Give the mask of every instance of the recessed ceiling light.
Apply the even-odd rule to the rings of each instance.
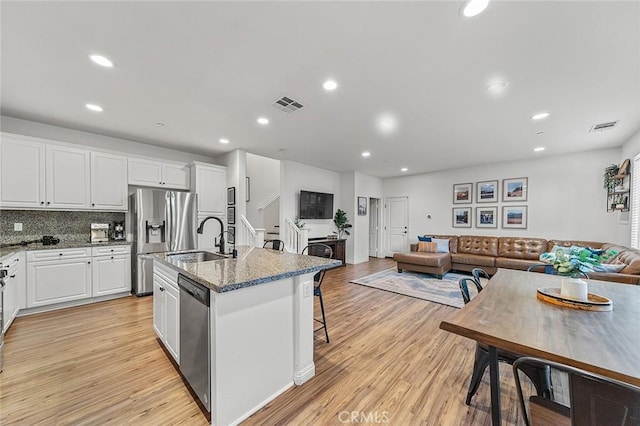
[[[165,123],[161,122],[157,122],[156,125],[160,127],[165,127]]]
[[[335,90],[338,86],[337,82],[333,80],[328,80],[323,83],[323,88],[327,91],[331,91]]]
[[[548,112],[542,112],[540,113],[535,114],[530,118],[533,120],[538,120],[546,118],[551,114]]]
[[[540,131],[535,134],[539,135],[542,135],[546,132],[542,131]]]
[[[103,108],[102,107],[98,105],[86,103],[88,104],[85,105],[87,109],[88,109],[95,112],[102,112],[103,110]]]
[[[463,4],[460,10],[461,15],[465,17],[472,17],[477,15],[483,12],[486,8],[488,6],[489,0],[466,0]]]
[[[532,150],[535,152],[541,152],[545,150],[545,147],[537,147]]]
[[[114,66],[113,62],[109,59],[101,55],[93,54],[89,56],[91,60],[95,63],[104,67],[111,68]]]
[[[379,118],[377,123],[380,130],[385,133],[389,133],[393,132],[396,128],[397,127],[397,123],[396,118],[390,115],[384,115]]]
[[[266,125],[269,124],[269,120],[267,118],[263,117],[259,117],[256,122],[262,125]]]
[[[509,84],[509,82],[507,81],[501,80],[499,81],[495,81],[490,83],[486,86],[486,90],[491,93],[494,94],[502,94]]]
[[[362,157],[368,157],[372,154],[370,152],[366,151],[361,153]]]
[[[407,172],[408,170],[408,168],[404,167],[402,168],[401,169],[402,172]]]
[[[228,144],[229,142],[229,140],[225,138],[221,138],[220,140],[219,138],[219,142],[223,144]]]

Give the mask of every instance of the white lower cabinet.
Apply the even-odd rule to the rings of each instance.
[[[177,282],[177,273],[168,275],[165,275],[163,270],[158,271],[157,262],[155,262],[153,280],[153,310],[154,316],[153,327],[159,338],[178,364],[179,364],[180,345],[180,319],[179,308],[180,294]]]
[[[5,284],[3,292],[3,300],[4,304],[3,309],[4,321],[3,326],[5,333],[17,315],[18,311],[24,307],[25,283],[25,265],[23,253],[17,253],[0,260],[0,268],[7,270],[7,275],[4,280]]]
[[[126,245],[118,246],[82,247],[79,248],[38,250],[27,252],[26,297],[26,308],[35,308],[60,303],[96,297],[129,292],[131,288],[130,246]]]
[[[92,294],[94,297],[125,292],[131,290],[131,277],[130,254],[123,255],[101,256],[93,258],[92,269]]]
[[[82,257],[81,258],[63,259],[31,263],[27,264],[27,308],[37,307],[57,303],[72,301],[91,297],[92,293],[91,282],[91,257]]]

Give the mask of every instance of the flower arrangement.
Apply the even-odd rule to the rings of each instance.
[[[301,221],[299,217],[296,217],[293,222],[296,226],[299,229],[303,229],[306,224],[302,222]]]
[[[605,252],[581,247],[574,246],[564,249],[558,249],[554,252],[543,253],[540,257],[541,261],[551,264],[559,275],[568,276],[573,278],[577,278],[581,275],[594,271],[595,267],[614,258],[619,253],[614,250],[608,250]]]

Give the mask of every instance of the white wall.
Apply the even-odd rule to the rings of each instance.
[[[63,142],[74,143],[100,149],[118,151],[136,156],[140,156],[175,161],[199,161],[218,164],[213,158],[155,146],[124,139],[116,138],[52,125],[5,116],[0,116],[1,131]]]
[[[415,241],[418,234],[433,233],[467,235],[528,236],[533,237],[616,242],[628,246],[630,241],[627,223],[623,223],[629,215],[621,216],[619,212],[606,213],[606,194],[602,182],[603,169],[610,163],[620,163],[621,149],[598,150],[553,157],[541,157],[536,159],[501,163],[384,180],[384,196],[409,196],[410,219],[409,228],[410,241]],[[454,184],[490,180],[499,180],[517,177],[528,177],[528,202],[522,202],[486,204],[486,206],[499,206],[499,227],[502,223],[502,205],[528,205],[528,228],[523,230],[511,229],[475,228],[475,186],[473,204],[455,206],[473,206],[474,228],[453,228],[452,223],[452,189]],[[433,218],[427,219],[429,213]]]
[[[344,172],[340,174],[341,184],[341,196],[340,201],[341,209],[345,211],[348,219],[348,222],[354,226],[348,229],[349,235],[342,235],[346,239],[345,250],[345,259],[346,263],[354,263],[355,253],[355,241],[359,230],[355,222],[356,213],[357,209],[355,191],[355,171]]]
[[[627,158],[632,160],[636,155],[640,154],[640,130],[631,137],[628,141],[623,144],[622,149],[622,154],[621,159],[625,159]]]
[[[215,159],[219,164],[227,167],[227,187],[235,187],[235,215],[236,227],[240,221],[240,215],[246,215],[246,151],[238,149],[218,157]]]
[[[280,161],[280,180],[281,184],[280,205],[281,218],[288,218],[292,220],[299,215],[299,195],[301,190],[329,193],[334,194],[334,212],[341,207],[341,190],[340,175],[335,172],[314,167],[291,161]],[[336,229],[332,219],[320,220],[303,220],[309,230],[309,238],[324,237],[333,233]],[[282,221],[280,227],[285,226]]]
[[[369,198],[377,198],[381,199],[384,197],[383,186],[383,182],[380,178],[364,174],[359,172],[354,172],[355,184],[355,192],[353,200],[353,214],[351,222],[354,226],[352,234],[353,256],[352,263],[361,263],[369,260],[369,222],[371,213],[369,210]],[[367,197],[367,216],[361,216],[357,215],[357,197]],[[383,256],[382,245],[382,234],[381,232],[378,239],[380,256]],[[380,217],[380,223],[382,223],[382,218]]]
[[[250,179],[250,201],[246,203],[247,218],[252,225],[257,228],[264,228],[271,232],[276,230],[275,225],[279,225],[279,200],[274,201],[275,208],[272,206],[268,211],[262,210],[266,203],[280,192],[280,162],[281,161],[248,153],[246,155],[246,174]]]

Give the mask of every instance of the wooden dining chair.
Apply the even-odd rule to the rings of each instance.
[[[635,386],[562,364],[537,358],[523,357],[513,362],[513,369],[519,401],[526,426],[548,425],[623,426],[640,425],[640,387]],[[541,368],[544,367],[567,373],[569,381],[569,407],[554,400],[553,396],[549,397],[531,396],[529,400],[529,409],[527,410],[519,373],[531,368]]]
[[[263,248],[269,248],[275,250],[284,251],[284,243],[282,240],[276,239],[270,239],[265,241],[263,245]]]
[[[324,305],[321,289],[321,285],[325,276],[326,270],[322,270],[314,275],[314,296],[318,297],[321,309],[322,319],[313,318],[315,321],[321,324],[320,328],[314,329],[314,333],[324,329],[326,340],[329,344],[329,338],[326,320]],[[333,259],[333,251],[331,247],[325,244],[319,243],[313,243],[315,244],[310,244],[303,249],[301,254],[306,255],[316,256]]]
[[[474,363],[471,379],[465,403],[469,406],[472,398],[477,392],[484,373],[490,362],[489,349],[487,345],[477,342],[476,347]],[[550,367],[525,367],[524,371],[533,383],[539,396],[550,398],[553,396],[553,391],[550,371]],[[469,303],[471,299],[468,287],[468,283],[474,283],[479,294],[483,288],[481,284],[474,279],[470,278],[463,278],[459,280],[460,291],[465,304]],[[498,350],[498,361],[513,364],[521,355],[501,350]]]

